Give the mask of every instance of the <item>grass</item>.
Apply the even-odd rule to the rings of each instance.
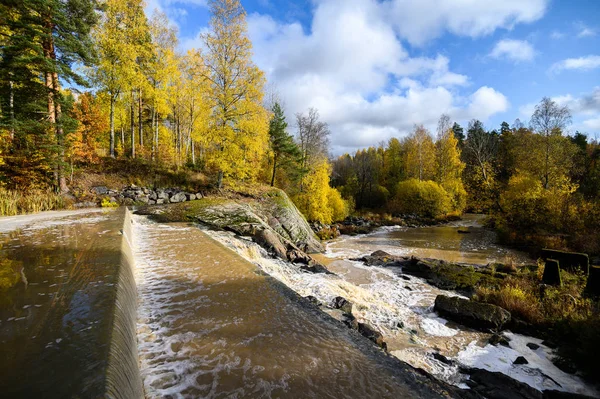
[[[498,286],[479,286],[474,297],[478,301],[494,304],[510,311],[514,318],[525,322],[545,338],[557,345],[558,363],[572,366],[591,379],[597,372],[597,363],[595,354],[600,343],[600,319],[599,304],[584,295],[586,277],[581,273],[572,273],[561,271],[563,285],[554,287],[541,285],[541,268],[536,271],[521,271],[508,277]]]
[[[21,214],[69,208],[70,204],[64,197],[50,190],[45,191],[39,190],[34,190],[27,192],[21,192],[0,188],[0,216],[9,216]]]

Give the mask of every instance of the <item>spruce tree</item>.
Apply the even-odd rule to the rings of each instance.
[[[296,162],[300,156],[300,152],[292,137],[286,130],[288,125],[285,119],[283,111],[280,105],[276,102],[272,108],[273,115],[269,125],[269,132],[271,148],[273,152],[273,168],[272,173],[271,186],[274,186],[277,168],[285,163]]]

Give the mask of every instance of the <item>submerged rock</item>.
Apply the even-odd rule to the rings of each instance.
[[[536,350],[540,348],[541,347],[537,344],[533,343],[527,343],[526,346],[530,348],[532,350]]]
[[[497,306],[456,297],[450,297],[443,295],[437,295],[435,302],[434,310],[444,317],[460,323],[470,327],[486,331],[492,329],[497,330],[511,320],[511,314],[507,311]]]
[[[493,334],[489,339],[488,341],[490,344],[495,346],[500,345],[507,347],[510,347],[509,343],[510,341],[508,338],[503,335],[499,334]]]

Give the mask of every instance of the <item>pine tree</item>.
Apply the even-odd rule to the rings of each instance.
[[[274,186],[277,169],[281,164],[287,161],[297,162],[301,154],[293,138],[286,130],[288,126],[281,106],[276,102],[272,109],[273,115],[270,122],[269,129],[270,142],[273,153],[273,166],[271,182],[271,186]]]

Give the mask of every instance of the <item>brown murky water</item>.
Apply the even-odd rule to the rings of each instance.
[[[37,398],[100,397],[104,391],[107,364],[118,268],[120,264],[122,214],[115,212],[80,212],[75,215],[57,212],[49,220],[48,216],[0,219],[5,229],[19,227],[19,221],[27,221],[26,226],[0,234],[0,329],[0,395],[9,398]]]
[[[415,397],[414,393],[400,382],[391,370],[381,360],[382,354],[371,346],[366,350],[351,339],[349,331],[334,324],[316,309],[308,309],[298,304],[294,297],[283,292],[280,284],[260,273],[258,268],[215,241],[197,228],[184,225],[158,225],[138,216],[134,226],[138,287],[140,298],[138,334],[142,373],[148,397],[199,397],[214,398],[235,397],[270,398],[383,398]]]
[[[451,262],[475,264],[487,264],[491,262],[504,262],[512,259],[518,263],[533,262],[526,254],[498,245],[495,232],[483,228],[480,223],[485,215],[466,214],[461,221],[438,226],[415,228],[384,228],[372,234],[353,237],[345,237],[341,239],[335,240],[328,245],[328,255],[339,258],[357,257],[365,254],[369,254],[376,250],[383,250],[396,255],[441,259]]]

